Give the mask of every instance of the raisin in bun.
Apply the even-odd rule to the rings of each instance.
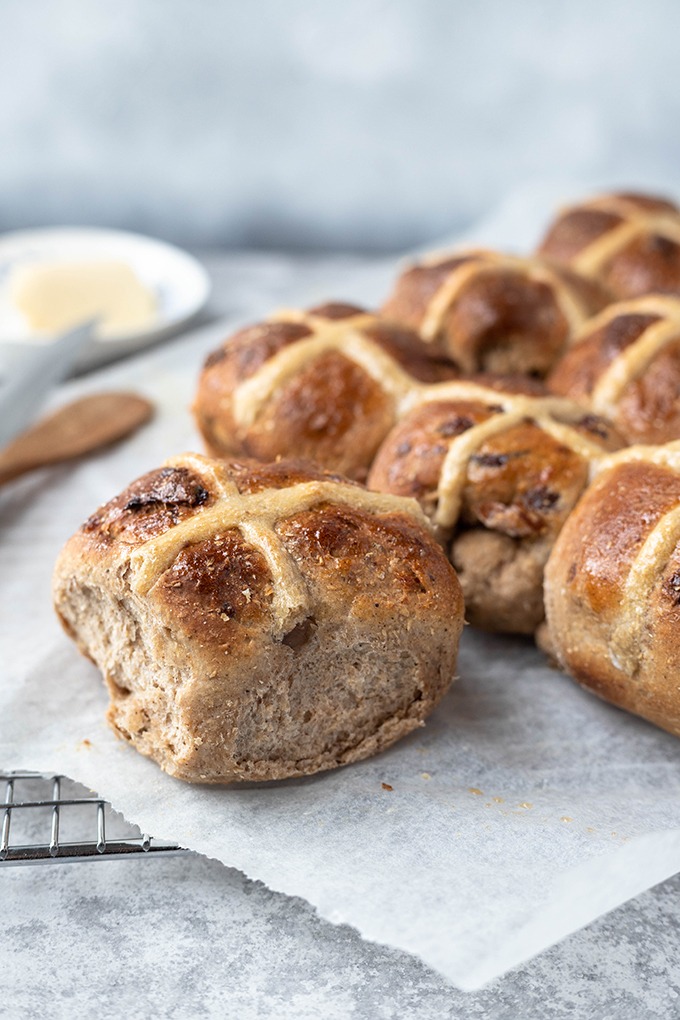
[[[628,443],[659,444],[680,438],[680,298],[657,295],[649,295],[611,305],[587,324],[548,378],[548,385],[553,392],[574,399],[593,411],[610,419]]]
[[[389,435],[375,459],[368,485],[379,491],[417,498],[438,529],[463,587],[468,621],[489,630],[531,634],[539,627],[544,615],[542,592],[543,570],[553,543],[568,514],[587,485],[592,460],[621,443],[607,422],[564,399],[500,392],[467,380],[431,387]]]
[[[416,335],[351,305],[334,303],[303,311],[279,312],[269,320],[241,331],[208,356],[200,378],[193,411],[209,453],[216,456],[245,455],[266,461],[281,457],[303,457],[363,481],[375,452],[396,419],[399,403],[416,383],[430,383],[458,376],[452,364],[422,343]]]
[[[194,782],[283,779],[329,769],[370,756],[420,726],[445,693],[453,677],[463,614],[461,587],[416,502],[372,493],[359,485],[294,461],[265,465],[184,455],[143,476],[93,515],[63,548],[54,573],[54,604],[67,632],[103,673],[110,693],[109,721],[117,733],[175,777]]]
[[[614,193],[600,196],[574,204],[561,211],[540,245],[539,254],[560,262],[606,286],[617,299],[634,297],[653,292],[680,295],[680,209],[672,202],[660,197],[630,193]]]
[[[563,267],[535,258],[526,259],[485,250],[470,250],[447,256],[439,255],[407,269],[397,280],[392,293],[382,307],[382,315],[417,331],[422,339],[451,359],[468,375],[481,372],[545,375],[569,344],[574,334],[586,320],[606,305],[611,298],[600,286]]]
[[[603,460],[595,480],[566,523],[554,547],[546,568],[545,602],[551,654],[577,682],[599,696],[680,736],[680,442],[661,446],[634,446]]]

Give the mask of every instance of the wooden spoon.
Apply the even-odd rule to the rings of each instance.
[[[103,393],[84,397],[70,403],[40,421],[15,439],[0,452],[0,485],[38,468],[75,458],[121,439],[133,432],[150,419],[153,413],[153,405],[142,397],[129,393]]]

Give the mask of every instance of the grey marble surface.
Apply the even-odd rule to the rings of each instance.
[[[306,903],[276,894],[217,863],[194,856],[7,869],[0,874],[3,932],[0,944],[1,1017],[16,1020],[136,1016],[171,1017],[180,1020],[208,1017],[251,1020],[557,1020],[670,1020],[680,1014],[680,966],[677,961],[677,930],[680,917],[680,879],[674,879],[615,912],[482,991],[468,994],[455,990],[411,956],[363,942],[352,929],[323,923]]]
[[[276,894],[213,861],[192,856],[0,869],[0,1018],[115,1018],[135,1014],[179,1018],[210,1017],[273,1020],[397,1020],[474,1020],[663,1020],[680,1015],[680,965],[677,958],[680,923],[680,876],[648,892],[478,993],[460,993],[414,958],[400,952],[364,942],[350,927],[335,927],[319,919],[308,904]],[[353,297],[389,276],[389,267],[347,258],[301,260],[247,255],[205,258],[215,284],[213,311],[248,320],[271,311],[261,301],[292,304],[329,297]],[[335,284],[334,294],[327,291],[331,277]]]

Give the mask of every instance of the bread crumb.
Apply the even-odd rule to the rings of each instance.
[[[523,802],[519,804],[519,807],[525,809],[530,809],[533,807],[532,803],[528,802]]]
[[[225,622],[229,622],[230,618],[226,613],[223,612],[219,614],[221,619]]]
[[[383,782],[381,784],[383,790],[389,791],[392,792],[394,788],[393,787],[393,786],[387,783]]]
[[[572,818],[568,816],[562,816],[560,820],[565,823],[568,823],[572,821]]]
[[[482,790],[478,788],[470,787],[469,789],[468,787],[468,792],[475,795],[483,795],[483,791]]]
[[[430,774],[426,772],[422,772],[424,773],[421,773],[421,777],[425,780],[429,780],[432,778]]]

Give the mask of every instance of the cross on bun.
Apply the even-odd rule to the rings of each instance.
[[[417,331],[423,339],[454,361],[466,375],[487,371],[498,374],[519,373],[545,375],[568,345],[573,335],[585,321],[608,303],[610,296],[598,285],[563,267],[535,258],[526,259],[485,250],[469,250],[446,256],[438,255],[406,270],[397,280],[393,291],[380,310],[385,317]]]
[[[595,480],[565,524],[547,563],[545,582],[546,613],[551,654],[577,682],[599,696],[680,736],[680,463],[680,442],[661,446],[633,446],[602,460]]]
[[[621,444],[618,437],[605,420],[585,412],[577,404],[559,398],[500,392],[467,380],[433,386],[419,394],[412,409],[387,437],[377,456],[368,479],[371,489],[417,498],[438,529],[460,578],[465,598],[467,620],[488,630],[533,634],[543,619],[542,581],[544,565],[559,530],[587,484],[592,460]]]
[[[288,456],[307,458],[355,479],[365,480],[374,453],[396,419],[398,404],[417,382],[430,383],[458,376],[452,364],[422,343],[416,335],[351,305],[332,303],[306,311],[281,311],[268,321],[242,330],[209,355],[201,375],[193,410],[208,450],[214,456],[247,455],[265,461]]]
[[[625,299],[653,292],[680,295],[680,209],[672,202],[660,197],[630,193],[617,193],[599,196],[570,206],[562,210],[549,229],[538,250],[539,254],[564,264],[606,286],[617,299]]]
[[[416,502],[377,494],[337,476],[294,461],[263,465],[251,461],[227,462],[186,454],[143,476],[95,513],[69,541],[59,557],[54,576],[54,603],[65,629],[103,673],[110,693],[109,721],[116,732],[169,773],[183,780],[214,783],[277,779],[314,773],[373,755],[419,726],[445,693],[453,677],[464,612],[460,585]]]
[[[680,438],[680,298],[657,295],[650,295],[611,305],[587,324],[548,378],[549,389],[582,403],[596,413],[608,417],[628,443],[658,444]]]

